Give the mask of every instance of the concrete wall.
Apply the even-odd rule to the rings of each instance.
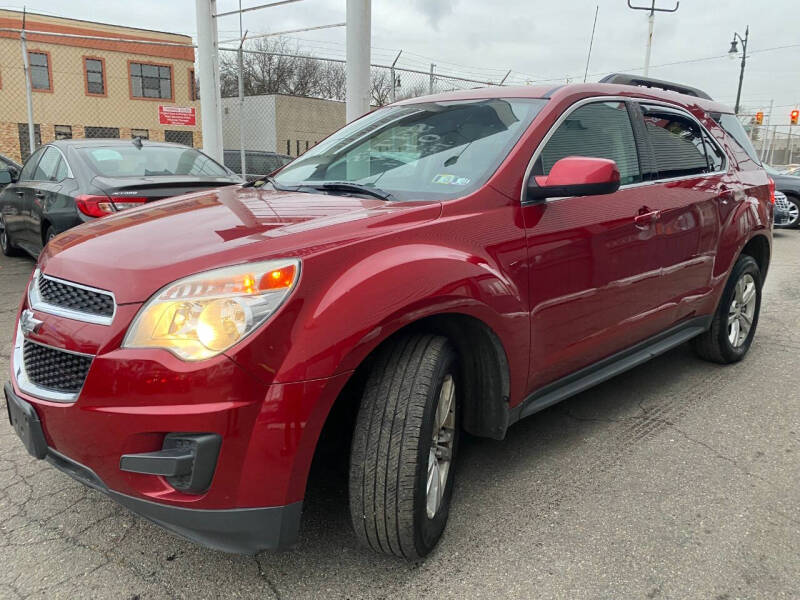
[[[276,96],[276,106],[277,116],[276,133],[278,152],[296,156],[300,154],[346,124],[345,103],[331,100],[289,96]]]
[[[276,145],[276,96],[272,95],[244,97],[243,117],[240,113],[239,98],[222,98],[223,147],[227,150],[240,150],[240,123],[244,123],[245,141],[245,150],[254,150],[276,152],[282,152]]]

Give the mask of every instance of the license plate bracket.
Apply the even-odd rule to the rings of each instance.
[[[31,404],[20,398],[6,385],[4,389],[10,423],[30,454],[38,459],[43,459],[47,454],[48,448],[41,422],[35,409]]]

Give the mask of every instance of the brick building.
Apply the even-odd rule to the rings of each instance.
[[[65,138],[100,137],[129,138],[139,136],[153,140],[170,141],[201,147],[200,119],[194,71],[194,50],[189,36],[27,13],[26,34],[31,76],[35,138],[37,144]],[[26,95],[20,36],[16,30],[21,28],[22,12],[0,9],[0,153],[20,162],[29,155]]]

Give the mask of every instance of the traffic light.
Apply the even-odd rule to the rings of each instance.
[[[790,121],[792,125],[797,125],[798,123],[798,119],[800,116],[800,111],[797,109],[795,109],[791,111],[790,116]]]
[[[755,122],[758,126],[763,124],[763,119],[764,115],[763,111],[758,111],[755,116]]]

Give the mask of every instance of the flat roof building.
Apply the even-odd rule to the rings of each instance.
[[[194,50],[190,36],[27,13],[25,25],[31,80],[35,138],[37,145],[57,139],[90,137],[144,138],[201,147],[199,104],[194,67]],[[23,13],[0,9],[0,153],[18,161],[24,160],[29,154],[25,77],[22,58],[20,35]]]

